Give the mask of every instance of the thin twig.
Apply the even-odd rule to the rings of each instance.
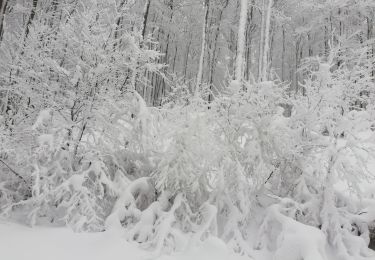
[[[264,183],[264,184],[268,184],[266,183],[270,180],[274,173],[274,171],[272,171],[269,176]]]
[[[7,164],[7,163],[0,159],[0,162],[8,168],[14,175],[27,184],[26,180],[18,173]]]

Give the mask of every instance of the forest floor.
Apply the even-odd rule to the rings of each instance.
[[[0,259],[5,260],[107,260],[186,260],[247,260],[247,258],[232,254],[226,247],[224,243],[218,239],[212,238],[184,252],[161,256],[154,256],[152,252],[139,249],[136,245],[126,242],[126,240],[117,234],[105,232],[99,233],[75,233],[68,228],[38,227],[31,228],[29,227],[7,222],[0,222]]]

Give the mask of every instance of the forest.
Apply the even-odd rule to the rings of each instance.
[[[0,0],[0,229],[12,233],[13,224],[38,228],[68,228],[76,233],[95,236],[101,233],[119,234],[124,245],[134,245],[150,255],[147,259],[181,259],[173,254],[186,254],[185,259],[199,260],[188,255],[197,247],[208,244],[229,251],[231,256],[222,259],[287,260],[375,260],[375,126],[375,0]],[[1,248],[11,246],[5,231],[0,231],[0,257],[5,260],[42,259],[32,255],[19,259],[12,255],[2,257]],[[139,260],[125,250],[124,259]],[[205,259],[217,259],[212,256],[196,253]]]

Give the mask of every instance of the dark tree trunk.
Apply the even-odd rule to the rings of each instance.
[[[370,239],[369,248],[373,250],[375,250],[375,227],[371,229],[370,230]]]
[[[151,0],[147,0],[145,9],[144,14],[143,20],[142,33],[142,37],[144,38],[146,33],[147,23],[148,18],[149,14],[150,7],[151,3]]]
[[[0,42],[2,41],[4,30],[4,23],[5,15],[7,7],[8,1],[6,0],[0,0]]]

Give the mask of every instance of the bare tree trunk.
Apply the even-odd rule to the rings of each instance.
[[[313,56],[313,52],[312,41],[311,33],[310,32],[307,34],[308,40],[308,45],[309,45],[308,49],[308,53],[309,57],[312,57]]]
[[[264,40],[264,36],[265,18],[265,0],[262,0],[261,19],[261,24],[260,33],[261,33],[260,37],[259,48],[258,67],[258,81],[260,81],[262,76],[262,74],[263,68],[262,70],[263,64],[262,65],[263,59],[263,51],[264,43],[263,45]]]
[[[206,48],[206,34],[208,18],[209,8],[209,0],[205,0],[205,6],[204,4],[205,9],[205,13],[204,22],[202,33],[202,40],[200,57],[198,70],[196,87],[195,92],[197,93],[199,90],[201,84],[203,72],[204,57]]]
[[[217,10],[217,14],[213,15],[214,17],[211,22],[210,26],[214,27],[215,29],[213,33],[213,39],[210,48],[209,67],[208,75],[209,73],[208,81],[209,79],[210,88],[212,87],[217,61],[217,57],[218,41],[220,33],[221,22],[222,20],[223,12],[228,5],[229,1],[230,0],[225,0],[218,3],[219,7],[213,10]],[[209,98],[210,100],[210,95]]]
[[[148,18],[149,14],[150,7],[151,3],[151,0],[146,0],[146,1],[143,17],[142,33],[142,37],[144,38],[146,33],[147,23]]]
[[[323,55],[325,56],[328,55],[329,51],[329,39],[328,24],[328,19],[326,19],[327,24],[325,25],[324,30],[324,51]]]
[[[271,36],[270,40],[269,55],[267,57],[268,66],[267,67],[267,72],[266,77],[269,78],[270,78],[271,69],[273,68],[273,60],[274,62],[273,56],[274,46],[275,30],[275,26],[273,22],[271,25]]]
[[[8,0],[0,0],[0,42],[1,42],[3,37],[4,31],[4,26],[5,14],[8,2]]]
[[[142,35],[142,39],[140,43],[139,43],[142,48],[143,44],[142,40],[144,39],[146,31],[147,21],[149,13],[150,8],[151,0],[147,0],[146,4],[145,5],[143,16],[142,28],[141,29]],[[131,78],[131,84],[132,90],[137,90],[137,86],[138,70],[139,65],[138,60],[137,60],[134,65],[133,72]],[[145,86],[143,86],[142,93],[146,93],[145,92]],[[143,94],[143,98],[145,98],[144,94]]]
[[[254,6],[254,0],[252,1],[252,5],[250,9],[250,13],[248,17],[248,20],[246,34],[246,53],[245,58],[246,56],[245,65],[246,63],[245,74],[245,80],[249,81],[251,73],[251,63],[252,43],[252,39],[250,36],[253,31],[254,26],[253,25],[253,15],[254,9],[253,4]]]
[[[285,45],[286,36],[285,33],[285,29],[283,25],[282,30],[282,50],[281,67],[281,75],[282,81],[285,81],[284,73],[285,63],[285,54],[286,50]]]
[[[370,40],[373,38],[373,20],[371,16],[372,16],[372,12],[366,19],[367,23],[367,39]],[[372,42],[369,47],[368,56],[369,59],[372,59],[374,55],[374,45]],[[375,71],[374,68],[371,72],[371,76],[373,76],[375,75]]]
[[[267,14],[265,24],[265,30],[264,35],[265,35],[264,39],[265,43],[264,44],[263,59],[262,66],[261,81],[265,81],[267,80],[268,60],[270,48],[270,38],[269,40],[270,34],[270,27],[272,8],[273,4],[273,0],[268,0]]]
[[[299,81],[298,68],[300,60],[300,49],[302,48],[301,44],[302,40],[302,36],[298,36],[297,41],[296,39],[295,54],[295,69],[294,73],[295,77],[295,93],[298,93],[299,89],[299,84],[298,86]]]
[[[185,56],[184,65],[183,70],[184,68],[183,76],[184,74],[184,83],[186,82],[187,76],[187,72],[189,57],[190,50],[192,41],[191,38],[191,32],[189,35],[189,40],[186,48],[186,52]]]
[[[178,50],[178,43],[175,44],[175,49],[172,68],[172,73],[175,73],[176,62]]]
[[[248,11],[248,0],[241,0],[241,4],[240,17],[238,33],[238,45],[237,50],[236,65],[235,76],[235,80],[241,81],[243,78],[243,59],[245,46],[246,38],[245,40],[246,32],[247,13]]]

